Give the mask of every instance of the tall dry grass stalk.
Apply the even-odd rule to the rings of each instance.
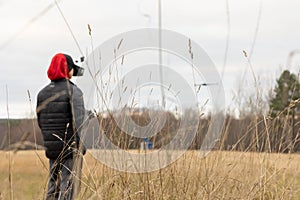
[[[11,152],[8,152],[9,162],[8,167],[8,171],[9,187],[9,199],[12,200],[13,198],[13,181],[12,174],[12,163]],[[6,96],[7,112],[7,125],[8,131],[7,131],[8,147],[11,143],[11,139],[10,124],[9,105],[9,97],[8,86],[6,86]]]

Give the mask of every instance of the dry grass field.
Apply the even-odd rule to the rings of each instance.
[[[120,172],[109,168],[94,159],[89,153],[84,157],[81,187],[81,191],[77,199],[300,199],[300,154],[278,154],[246,152],[232,152],[218,151],[212,152],[205,158],[199,159],[197,151],[188,151],[185,155],[169,166],[161,170],[149,173],[135,174]],[[43,151],[19,151],[15,153],[1,151],[0,156],[1,160],[0,165],[0,199],[43,199],[47,182],[48,170],[47,172],[48,163]]]

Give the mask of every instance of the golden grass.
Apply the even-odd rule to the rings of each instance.
[[[78,199],[300,199],[300,154],[277,154],[246,152],[229,152],[219,151],[211,152],[206,158],[200,159],[197,151],[189,151],[177,161],[168,167],[161,170],[149,173],[137,174],[133,174],[121,172],[108,168],[97,161],[88,153],[84,158],[81,189]],[[48,171],[42,164],[48,165],[48,161],[45,157],[43,151],[20,151],[15,154],[11,153],[12,163],[12,189],[14,199],[43,199],[47,182]],[[0,152],[0,156],[1,160],[0,165],[0,199],[9,199],[9,195],[8,164],[8,152]],[[42,159],[38,159],[37,153]]]

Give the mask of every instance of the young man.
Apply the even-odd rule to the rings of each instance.
[[[80,155],[85,155],[85,149],[80,141],[80,131],[83,123],[85,110],[84,108],[83,95],[82,91],[73,83],[69,80],[74,76],[83,76],[83,68],[75,65],[72,59],[69,55],[59,53],[53,57],[47,73],[51,83],[49,84],[40,91],[37,97],[37,112],[38,124],[41,129],[44,141],[44,145],[46,149],[46,156],[49,160],[50,165],[49,168],[50,172],[48,184],[48,189],[46,199],[74,199],[74,180],[79,178],[75,171],[81,173],[81,162]],[[79,159],[79,163],[75,161]]]

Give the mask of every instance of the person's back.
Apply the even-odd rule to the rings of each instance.
[[[47,199],[73,199],[73,182],[71,178],[74,164],[74,160],[73,158],[76,154],[85,153],[85,150],[79,153],[80,139],[80,129],[82,125],[85,111],[83,100],[83,94],[79,88],[69,80],[73,74],[78,76],[78,67],[73,62],[70,56],[63,54],[56,54],[52,60],[48,72],[48,76],[52,83],[49,84],[40,91],[37,97],[37,114],[39,127],[41,128],[44,141],[44,145],[46,149],[46,157],[49,158],[50,164],[50,175],[48,185]]]
[[[66,79],[59,79],[52,82],[40,91],[38,95],[38,105],[42,105],[40,110],[38,113],[38,123],[41,128],[44,139],[44,145],[46,148],[46,154],[47,158],[53,159],[57,159],[59,157],[65,158],[68,157],[72,157],[72,152],[70,148],[72,145],[72,143],[76,141],[76,145],[78,145],[78,139],[74,133],[74,130],[72,121],[71,98],[74,89],[82,94],[80,90],[69,81]]]

